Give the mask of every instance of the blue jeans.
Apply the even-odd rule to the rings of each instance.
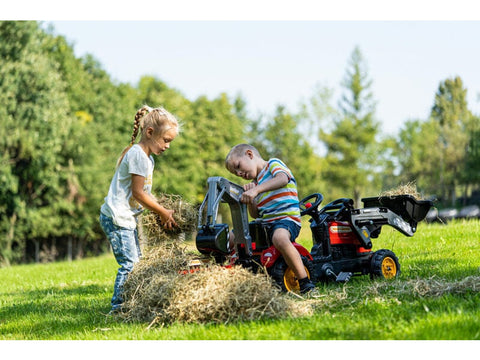
[[[139,261],[141,254],[138,237],[137,229],[134,230],[123,228],[114,224],[112,219],[100,213],[100,224],[108,239],[111,245],[113,253],[117,262],[121,266],[118,270],[114,285],[114,290],[111,302],[112,310],[118,310],[121,306],[124,300],[122,297],[123,287],[128,275],[133,269],[134,264]]]

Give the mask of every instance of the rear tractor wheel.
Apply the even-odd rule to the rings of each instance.
[[[283,258],[284,257],[280,257],[271,268],[270,273],[271,276],[275,282],[281,289],[282,291],[287,292],[291,291],[296,293],[300,293],[300,288],[297,277],[295,275],[293,269],[288,266]],[[307,257],[301,256],[302,261],[307,275],[310,279],[313,272],[312,264]]]

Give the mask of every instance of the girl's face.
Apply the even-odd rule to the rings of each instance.
[[[240,177],[246,180],[254,180],[257,175],[257,168],[255,160],[254,162],[254,157],[251,151],[247,151],[243,156],[237,156],[233,157],[230,161],[228,170],[235,175]]]
[[[159,155],[166,151],[170,147],[170,143],[174,140],[177,135],[177,128],[171,128],[161,135],[160,136],[152,134],[148,146],[150,152],[156,155]]]

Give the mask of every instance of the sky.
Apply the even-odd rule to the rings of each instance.
[[[76,18],[67,12],[53,13],[42,11],[36,19],[53,25],[56,34],[65,36],[78,57],[91,53],[115,81],[136,84],[142,75],[152,75],[179,91],[192,101],[203,94],[212,99],[225,92],[232,98],[239,94],[245,99],[251,116],[272,115],[277,105],[284,105],[291,112],[298,111],[300,102],[307,102],[319,88],[327,87],[333,90],[332,104],[336,105],[344,90],[341,85],[346,73],[350,57],[355,47],[359,48],[364,58],[372,85],[371,90],[377,103],[376,116],[384,133],[396,134],[406,120],[427,119],[439,84],[449,78],[460,76],[466,89],[469,108],[476,114],[480,114],[480,46],[478,42],[480,22],[472,18],[468,10],[459,11],[460,0],[452,8],[446,1],[425,2],[436,6],[439,14],[432,12],[432,7],[421,8],[418,1],[389,2],[391,10],[372,15],[363,8],[358,8],[359,16],[352,14],[359,2],[346,2],[349,7],[337,7],[333,15],[324,16],[321,8],[288,7],[283,0],[272,3],[278,11],[272,15],[267,7],[260,6],[247,8],[241,4],[253,5],[250,0],[237,3],[239,16],[232,16],[232,10],[212,14],[204,9],[198,15],[193,13],[200,6],[195,2],[182,13],[180,7],[170,12],[168,7],[142,8],[142,1],[134,2],[127,13],[111,16],[108,11],[92,11]],[[212,2],[219,7],[226,2]],[[372,1],[379,8],[383,2]],[[212,1],[200,2],[207,7]],[[98,12],[104,16],[97,18]]]

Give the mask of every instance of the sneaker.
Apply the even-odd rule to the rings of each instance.
[[[301,292],[299,293],[304,294],[311,291],[311,290],[315,289],[315,286],[312,281],[309,278],[299,279],[300,291]]]

